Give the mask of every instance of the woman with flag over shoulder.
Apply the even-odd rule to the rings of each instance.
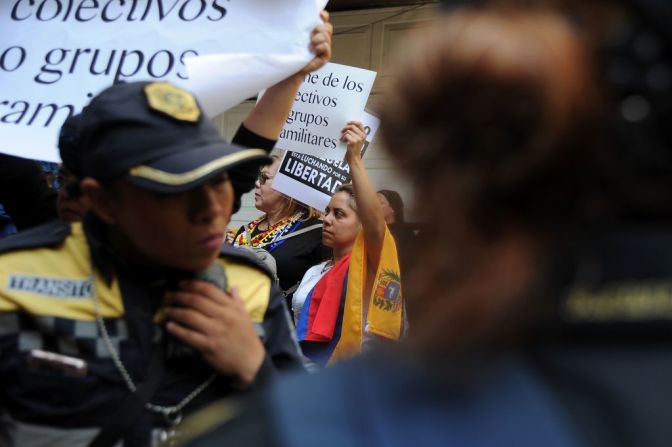
[[[315,364],[324,366],[359,353],[365,346],[378,339],[398,340],[403,330],[403,305],[397,253],[395,242],[386,224],[376,192],[371,183],[360,155],[366,136],[362,123],[350,121],[342,131],[341,140],[347,144],[346,160],[350,167],[352,183],[341,186],[332,197],[325,211],[322,234],[322,243],[333,250],[331,259],[308,269],[291,301],[299,340],[304,353]]]

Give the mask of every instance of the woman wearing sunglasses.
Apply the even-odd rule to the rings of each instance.
[[[280,163],[280,156],[272,155],[273,162],[261,169],[254,189],[255,207],[265,214],[240,228],[234,237],[234,245],[262,248],[269,252],[275,259],[279,284],[288,299],[288,305],[291,305],[291,296],[308,268],[326,259],[329,251],[322,243],[322,224],[319,211],[307,207],[293,199],[285,196],[272,188],[272,182]]]

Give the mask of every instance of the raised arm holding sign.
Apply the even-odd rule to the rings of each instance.
[[[331,44],[333,27],[329,22],[329,13],[321,10],[320,16],[323,23],[315,28],[311,35],[310,49],[315,57],[299,71],[269,88],[259,100],[253,111],[249,114],[244,123],[246,127],[269,139],[277,139],[280,134],[286,119],[294,101],[295,96],[305,76],[311,76],[311,73],[322,68],[331,58]]]
[[[40,1],[11,0],[0,2],[0,135],[0,152],[31,158],[58,161],[56,146],[58,130],[65,119],[81,109],[88,100],[110,84],[120,81],[145,80],[165,80],[194,91],[207,115],[213,116],[296,73],[314,58],[310,50],[310,32],[320,24],[319,7],[314,0],[247,0],[243,2],[226,2],[219,0],[193,2],[185,0],[116,2]],[[219,54],[226,60],[213,64],[210,55],[201,63],[200,56]]]

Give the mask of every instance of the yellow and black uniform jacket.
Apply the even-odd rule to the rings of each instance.
[[[140,269],[127,265],[106,248],[103,223],[90,216],[82,225],[53,222],[0,241],[0,411],[0,445],[13,445],[6,438],[17,445],[35,445],[50,439],[50,445],[87,445],[107,419],[113,416],[129,391],[112,358],[99,329],[94,296],[100,304],[100,312],[110,339],[136,385],[145,379],[153,349],[165,349],[165,372],[161,384],[150,401],[154,404],[170,406],[178,403],[207,379],[213,371],[196,352],[182,345],[165,331],[159,316],[165,291],[186,277],[187,273],[162,269]],[[234,248],[224,247],[218,261],[224,267],[229,286],[238,288],[268,353],[254,384],[278,369],[300,368],[300,356],[282,294],[259,262]],[[149,445],[152,430],[166,424],[157,414],[146,411],[124,437],[124,445]],[[185,408],[186,413],[239,390],[230,377],[219,376]],[[76,371],[35,362],[34,355],[39,350],[84,360],[85,368]]]

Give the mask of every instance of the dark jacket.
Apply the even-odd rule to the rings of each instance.
[[[100,312],[111,341],[135,383],[141,383],[147,375],[149,359],[157,348],[165,351],[165,371],[163,381],[151,399],[152,403],[169,406],[178,403],[213,374],[212,370],[196,351],[184,348],[165,331],[159,314],[165,292],[187,274],[175,271],[131,268],[115,257],[105,244],[99,221],[86,220],[84,225],[56,222],[32,229],[0,242],[0,384],[0,406],[4,414],[0,428],[0,445],[3,431],[19,445],[25,440],[62,445],[87,445],[103,423],[114,415],[129,391],[109,352],[97,320],[96,299],[100,304]],[[279,370],[300,368],[300,355],[292,331],[283,297],[264,268],[253,258],[234,248],[224,247],[218,262],[223,267],[230,287],[238,287],[266,348],[267,356],[253,386],[258,386]],[[161,415],[145,410],[124,437],[125,446],[148,446],[152,429],[165,426],[166,422]],[[189,413],[214,400],[240,392],[233,379],[223,376],[218,377],[182,411]],[[74,372],[35,361],[33,350],[45,351],[83,360],[86,366],[84,371]]]
[[[49,187],[41,168],[36,161],[0,154],[0,202],[11,217],[16,227],[20,231],[46,222],[57,218],[57,210],[56,205],[57,193]]]

